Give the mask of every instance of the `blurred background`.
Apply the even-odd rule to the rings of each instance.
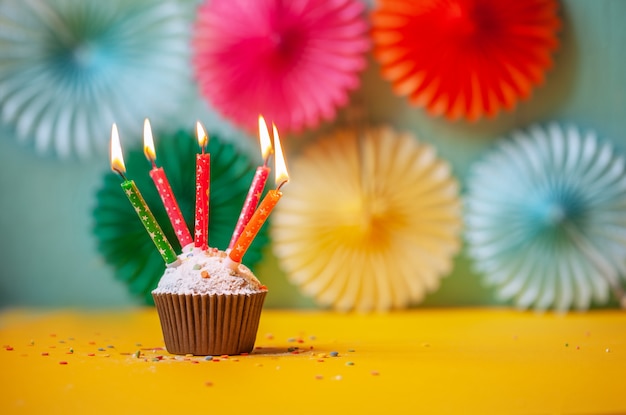
[[[18,19],[19,15],[41,9],[44,16],[49,12],[33,1],[17,2],[4,0],[0,10],[0,89],[2,116],[0,128],[0,261],[0,307],[127,307],[144,303],[141,297],[130,293],[127,284],[116,277],[117,270],[101,256],[94,230],[94,213],[98,192],[110,170],[106,147],[111,127],[104,127],[89,139],[100,143],[83,152],[65,152],[64,146],[51,143],[64,137],[36,138],[38,132],[15,122],[15,111],[27,111],[26,107],[12,108],[10,82],[17,82],[7,77],[11,59],[37,46],[42,35],[35,30],[20,28],[35,23]],[[601,139],[610,141],[617,153],[626,152],[626,57],[626,2],[619,0],[562,0],[557,13],[563,22],[558,34],[560,46],[553,55],[555,64],[546,74],[546,83],[533,89],[531,97],[518,103],[514,110],[501,112],[494,118],[471,122],[430,116],[424,109],[409,105],[406,98],[394,94],[390,83],[380,76],[381,67],[370,51],[366,54],[367,66],[359,75],[361,85],[350,93],[350,104],[339,109],[337,116],[303,132],[283,134],[287,157],[295,161],[310,142],[350,117],[355,110],[371,125],[383,124],[414,134],[418,139],[435,147],[440,158],[450,163],[453,174],[461,184],[461,196],[466,190],[466,179],[473,164],[482,159],[497,141],[516,129],[551,122],[576,125],[581,131],[594,130]],[[260,158],[255,134],[238,127],[203,98],[193,75],[190,60],[168,68],[168,59],[182,59],[170,53],[160,53],[153,66],[164,65],[165,77],[147,76],[145,82],[153,84],[152,94],[147,86],[136,86],[158,104],[151,116],[156,138],[182,129],[191,130],[196,120],[202,121],[210,132],[231,143],[256,165]],[[456,306],[505,304],[474,270],[465,245],[454,257],[452,270],[442,278],[441,285],[416,306]],[[291,282],[274,255],[271,239],[263,249],[263,258],[255,267],[255,273],[270,290],[266,307],[318,307],[317,303]],[[133,97],[128,94],[127,101],[113,96],[111,107],[129,105],[122,134],[129,148],[133,139],[140,146],[140,133],[144,114],[133,107]],[[198,2],[178,0],[182,25],[170,28],[175,34],[182,27],[192,31]],[[37,95],[54,94],[54,90],[24,68],[24,76],[31,76],[32,86],[39,89]],[[110,13],[124,13],[123,3],[113,2],[108,6]],[[182,82],[168,78],[175,72],[188,79]],[[110,126],[106,112],[92,109],[97,114]],[[163,30],[173,23],[163,18]],[[368,9],[375,7],[375,2],[364,2]],[[617,303],[612,299],[604,305],[613,306]],[[36,58],[32,64],[43,70]],[[70,106],[69,97],[59,97]],[[48,105],[59,105],[50,97]],[[18,39],[25,49],[17,50]]]

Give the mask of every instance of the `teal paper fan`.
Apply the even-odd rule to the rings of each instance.
[[[93,231],[98,243],[98,249],[108,263],[114,267],[117,278],[127,283],[131,293],[142,297],[146,303],[152,304],[151,291],[157,284],[165,268],[164,262],[120,186],[121,178],[111,172],[104,175],[102,185],[96,195],[96,206],[93,213],[95,223]],[[238,151],[233,144],[224,142],[211,134],[207,150],[211,156],[210,216],[209,223],[209,246],[223,250],[227,248],[255,171],[255,167],[249,158]],[[157,163],[165,172],[189,229],[193,231],[195,201],[195,157],[199,150],[196,137],[190,133],[180,131],[175,135],[163,137],[155,136]],[[181,248],[173,230],[154,184],[149,175],[150,165],[141,149],[124,152],[128,180],[133,179],[176,252],[180,253]],[[267,226],[263,226],[244,258],[244,264],[253,269],[261,259],[261,251],[268,241]]]
[[[180,101],[193,91],[189,59],[190,17],[188,7],[174,0],[1,0],[0,5],[0,115],[2,123],[12,128],[20,141],[33,142],[38,153],[53,153],[62,158],[76,155],[85,158],[93,153],[106,154],[111,124],[116,121],[122,135],[140,132],[135,121],[146,117],[163,120],[180,113]]]
[[[514,132],[511,139],[503,140],[483,160],[474,166],[469,179],[465,213],[468,250],[478,270],[483,273],[485,283],[496,288],[503,299],[512,299],[521,308],[532,307],[539,310],[550,308],[562,311],[572,308],[585,310],[594,302],[604,304],[608,301],[610,288],[623,303],[621,284],[626,273],[626,183],[625,157],[615,153],[608,142],[601,142],[592,131],[582,135],[575,127],[552,124],[544,128],[534,126],[525,131]]]

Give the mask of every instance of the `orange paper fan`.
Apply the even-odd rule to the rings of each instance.
[[[448,273],[452,266],[452,256],[459,248],[461,216],[457,182],[452,175],[448,164],[437,157],[432,146],[419,142],[413,135],[396,133],[392,128],[369,129],[361,135],[353,130],[339,131],[309,147],[290,167],[290,186],[285,186],[283,198],[274,213],[271,231],[275,254],[290,280],[306,294],[312,296],[319,304],[341,310],[379,311],[402,308],[421,300],[425,294],[438,288],[440,278]]]
[[[426,108],[431,115],[444,115],[450,119],[465,118],[473,122],[483,116],[493,117],[503,108],[511,110],[518,100],[528,98],[533,87],[544,82],[544,72],[554,64],[551,55],[558,46],[557,32],[561,25],[556,0],[379,0],[379,7],[373,11],[372,19],[375,56],[381,65],[383,77],[392,82],[394,91],[400,95],[407,95],[412,104]]]

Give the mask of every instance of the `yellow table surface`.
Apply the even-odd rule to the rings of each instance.
[[[333,413],[500,414],[626,414],[626,313],[618,310],[558,315],[502,309],[431,309],[367,315],[320,312],[264,310],[261,320],[255,351],[249,355],[212,358],[175,356],[164,351],[158,318],[154,309],[115,311],[60,310],[56,311],[8,310],[0,314],[0,414],[149,414],[162,413],[201,414],[239,413],[314,414]]]

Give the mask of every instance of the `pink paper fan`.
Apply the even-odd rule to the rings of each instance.
[[[556,0],[379,0],[379,6],[372,14],[373,36],[376,58],[382,66],[382,75],[392,82],[394,90],[398,95],[408,95],[412,104],[426,108],[433,115],[444,115],[450,119],[464,118],[473,121],[485,115],[491,117],[503,109],[512,109],[518,100],[528,98],[533,87],[544,82],[544,72],[553,65],[551,54],[559,45],[556,33],[561,24]]]
[[[285,131],[298,131],[334,117],[337,108],[348,102],[348,92],[359,86],[358,74],[366,65],[365,53],[369,48],[368,27],[362,2],[355,0],[331,0],[327,1],[307,0],[294,1],[276,0],[209,0],[199,7],[193,38],[194,68],[202,94],[217,110],[237,124],[251,131],[255,128],[258,115],[262,114]]]

